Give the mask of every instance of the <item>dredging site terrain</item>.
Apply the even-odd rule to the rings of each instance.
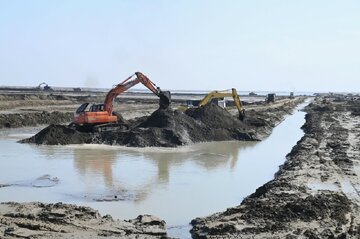
[[[260,187],[252,194],[243,200],[239,200],[240,205],[209,216],[196,218],[191,221],[191,234],[193,238],[226,238],[230,237],[253,238],[358,238],[360,234],[359,219],[359,183],[358,140],[360,124],[359,111],[360,102],[357,98],[317,97],[306,109],[306,121],[303,127],[305,134],[292,149],[285,162],[272,180]],[[213,104],[181,111],[176,108],[185,101],[175,98],[171,109],[158,109],[156,100],[130,94],[119,99],[123,102],[117,106],[128,121],[128,129],[115,132],[105,132],[83,133],[67,127],[75,105],[86,97],[101,97],[97,96],[42,94],[14,94],[8,93],[2,95],[0,122],[3,128],[52,124],[42,128],[38,133],[20,142],[38,145],[92,144],[120,145],[128,147],[146,147],[150,146],[172,148],[201,142],[230,140],[254,142],[261,141],[267,138],[275,127],[287,117],[297,105],[304,101],[304,97],[284,98],[270,104],[260,101],[249,100],[246,104],[246,118],[241,122],[235,117],[236,111],[222,108]],[[132,220],[118,220],[109,215],[101,216],[96,210],[86,207],[60,203],[27,203],[5,202],[0,205],[0,235],[6,238],[18,237],[37,238],[45,237],[68,238],[92,237],[103,238],[121,237],[126,238],[169,237],[166,221],[155,216],[141,215]],[[120,194],[116,194],[118,198],[97,198],[105,203],[110,201],[114,203],[123,199]],[[46,177],[39,180],[56,184],[56,178]],[[0,182],[1,186],[0,191],[10,187],[9,182]],[[133,102],[138,102],[135,107]]]

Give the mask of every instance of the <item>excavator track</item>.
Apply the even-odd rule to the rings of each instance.
[[[96,133],[110,131],[125,131],[129,130],[129,126],[127,124],[121,123],[109,123],[94,125],[89,124],[79,125],[72,123],[68,125],[68,128],[79,131],[80,132],[84,132],[91,133],[89,132]]]
[[[125,131],[129,130],[129,126],[125,124],[121,123],[108,123],[106,124],[102,124],[93,126],[92,132],[98,132],[115,131]]]

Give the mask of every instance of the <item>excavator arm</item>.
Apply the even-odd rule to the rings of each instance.
[[[244,119],[245,115],[245,110],[242,106],[239,95],[238,96],[237,92],[235,88],[232,88],[232,96],[234,100],[236,106],[239,112],[239,119],[242,120]]]
[[[199,107],[201,107],[209,103],[212,99],[226,97],[232,97],[239,112],[239,119],[242,120],[243,120],[245,115],[245,111],[242,106],[239,96],[235,88],[232,88],[232,92],[220,91],[213,91],[207,94],[199,103]]]
[[[232,95],[231,93],[223,91],[213,91],[209,93],[199,102],[199,107],[201,107],[207,104],[213,99],[225,97],[231,97]]]
[[[150,90],[156,95],[160,98],[160,103],[159,101],[160,108],[165,109],[170,105],[171,98],[170,91],[163,91],[158,87],[147,77],[143,74],[139,72],[136,72],[135,74],[142,84],[148,88]]]
[[[170,102],[170,93],[165,91],[164,92],[160,90],[161,89],[154,84],[150,79],[143,74],[139,72],[136,72],[136,73],[132,75],[122,82],[110,90],[106,96],[104,103],[104,109],[111,115],[113,111],[113,103],[115,98],[120,94],[139,83],[141,83],[156,95],[160,97],[160,107],[162,108],[166,108],[169,106]],[[136,76],[136,78],[132,80],[133,76]]]

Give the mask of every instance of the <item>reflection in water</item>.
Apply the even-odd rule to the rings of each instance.
[[[181,165],[187,162],[193,162],[198,165],[208,170],[212,170],[221,167],[226,167],[230,161],[230,169],[234,168],[239,157],[240,151],[246,149],[246,148],[255,146],[257,142],[245,142],[227,141],[225,142],[217,142],[201,143],[189,146],[190,151],[155,151],[149,151],[144,154],[145,159],[151,160],[157,166],[158,170],[158,183],[167,183],[169,180],[169,174],[171,166]]]
[[[250,147],[254,147],[258,142],[244,142],[229,141],[225,142],[218,142],[202,143],[175,149],[167,149],[151,148],[139,149],[120,147],[86,145],[73,147],[74,161],[74,166],[83,177],[88,178],[94,177],[94,175],[101,175],[108,195],[110,190],[114,194],[129,194],[129,192],[135,195],[132,199],[138,203],[146,199],[156,185],[165,185],[169,183],[171,171],[172,167],[176,167],[191,162],[202,167],[209,171],[219,168],[225,168],[229,167],[229,170],[233,170],[239,157],[240,151]],[[124,179],[121,173],[126,174],[128,166],[130,171],[133,166],[126,163],[132,158],[138,158],[141,157],[146,160],[138,164],[135,172]],[[131,181],[136,181],[139,176],[152,166],[155,166],[157,172],[143,179],[138,186],[131,186]],[[117,164],[121,170],[117,173],[114,173]],[[145,164],[146,161],[151,163],[151,165]],[[117,195],[114,199],[118,199]]]
[[[74,165],[81,175],[87,175],[88,173],[91,175],[94,173],[102,175],[104,179],[105,187],[114,187],[113,180],[113,167],[116,160],[117,152],[112,150],[96,149],[81,147],[73,149],[74,159]]]
[[[97,192],[94,196],[89,195],[93,200],[100,201],[108,201],[131,200],[138,202],[145,199],[155,181],[150,179],[145,181],[138,187],[133,187],[129,186],[130,183],[125,180],[121,180],[121,177],[116,177],[115,168],[118,161],[121,168],[126,171],[126,166],[125,162],[130,158],[139,156],[135,153],[131,154],[125,153],[118,147],[108,148],[112,146],[90,145],[86,145],[73,148],[74,160],[74,166],[84,178],[90,178],[90,182],[92,177],[100,176],[103,178],[104,186],[104,191]],[[137,173],[132,174],[131,180],[136,180],[139,174],[141,174],[142,168],[139,168]],[[142,166],[146,168],[146,165]]]

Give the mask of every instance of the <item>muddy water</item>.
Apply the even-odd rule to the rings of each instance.
[[[135,149],[98,145],[60,146],[40,146],[16,143],[17,140],[35,133],[39,129],[20,129],[9,131],[2,131],[0,137],[0,184],[8,186],[0,188],[0,201],[32,201],[55,202],[60,201],[90,206],[97,209],[103,214],[110,214],[116,218],[127,219],[134,218],[140,214],[154,214],[167,221],[170,235],[185,238],[190,236],[188,233],[190,220],[198,216],[205,216],[218,211],[223,211],[228,207],[238,205],[244,197],[255,191],[256,188],[273,178],[274,174],[285,160],[285,156],[302,136],[300,128],[304,122],[304,113],[296,111],[275,129],[271,136],[262,142],[225,142],[203,143],[175,149],[161,149],[157,148]]]

